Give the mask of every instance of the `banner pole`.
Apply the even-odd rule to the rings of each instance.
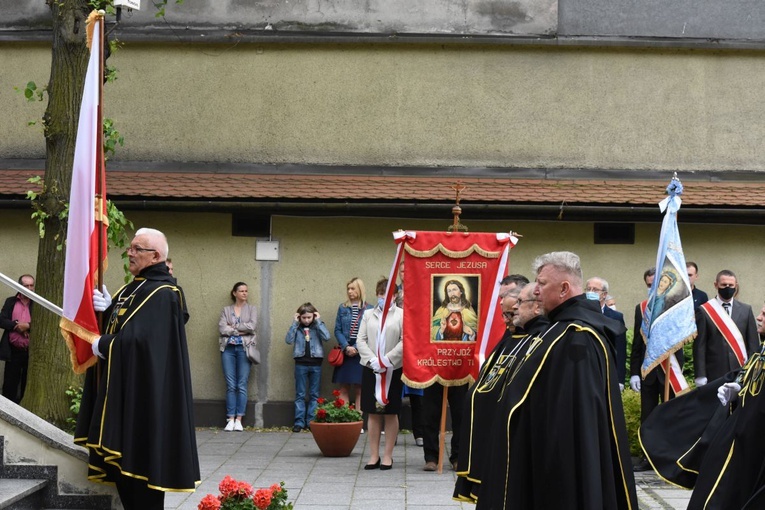
[[[443,462],[445,446],[446,418],[448,395],[448,386],[442,386],[443,388],[442,400],[441,417],[440,425],[439,444],[438,473],[442,475],[443,469]]]
[[[672,372],[669,356],[665,361],[665,375],[664,396],[663,403],[666,403],[669,399],[670,379]]]

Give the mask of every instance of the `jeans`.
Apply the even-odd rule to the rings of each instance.
[[[294,425],[304,428],[313,420],[317,406],[318,406],[317,400],[319,396],[321,376],[321,365],[303,365],[295,363],[295,414]],[[309,399],[307,411],[305,401],[307,385],[308,387]]]
[[[226,382],[226,407],[227,417],[244,416],[247,404],[248,390],[248,381],[250,369],[250,364],[246,356],[246,352],[243,345],[234,345],[228,344],[221,355],[223,370]]]

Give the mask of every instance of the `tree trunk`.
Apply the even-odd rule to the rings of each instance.
[[[58,216],[69,199],[76,134],[88,57],[85,20],[90,10],[87,0],[48,0],[52,15],[52,53],[51,72],[48,87],[48,103],[44,118],[44,129],[46,141],[46,167],[43,192],[40,198],[40,205],[49,216],[45,221],[45,236],[40,240],[38,253],[36,291],[50,301],[61,305],[63,291],[65,223]],[[62,426],[70,414],[68,398],[64,392],[71,385],[81,386],[81,378],[72,371],[69,352],[58,327],[59,317],[36,305],[33,313],[28,383],[23,403],[26,408],[47,420]]]

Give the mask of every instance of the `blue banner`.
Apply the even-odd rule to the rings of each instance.
[[[649,293],[649,297],[643,316],[641,332],[645,340],[646,352],[642,367],[643,376],[660,364],[676,351],[695,338],[696,330],[692,288],[687,276],[687,270],[677,223],[677,213],[681,206],[682,183],[674,176],[667,189],[668,197],[659,204],[661,211],[665,213],[662,225],[656,262],[657,273]]]

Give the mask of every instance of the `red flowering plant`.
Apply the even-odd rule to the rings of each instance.
[[[293,504],[287,502],[287,492],[282,481],[280,484],[273,484],[270,488],[254,490],[252,486],[246,482],[238,481],[227,475],[219,484],[220,496],[208,494],[202,499],[198,506],[198,510],[293,510]]]
[[[340,394],[339,390],[334,390],[333,394],[335,398],[332,402],[322,398],[317,399],[318,406],[315,413],[315,421],[319,423],[337,423],[356,422],[362,420],[362,415],[360,411],[356,410],[353,404],[346,403],[343,399],[339,398]]]

